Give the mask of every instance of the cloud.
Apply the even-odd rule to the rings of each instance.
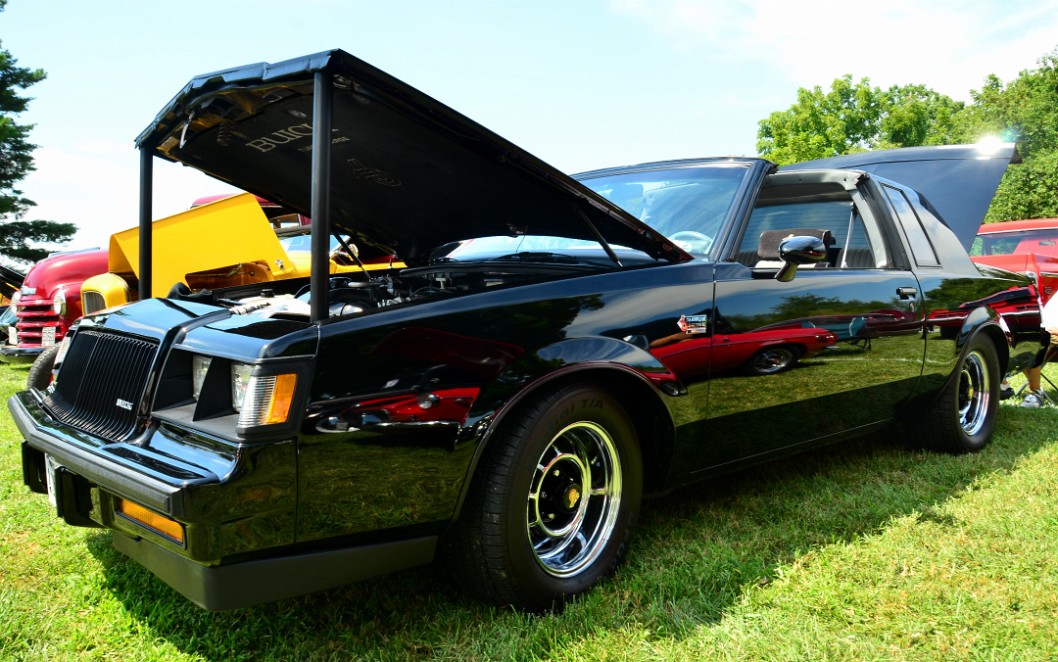
[[[611,9],[641,21],[669,39],[673,50],[701,55],[721,62],[751,58],[782,72],[797,87],[829,87],[830,81],[847,73],[858,79],[866,76],[877,86],[921,83],[957,99],[968,100],[970,90],[980,88],[988,73],[1009,81],[1058,45],[1058,7],[1045,3],[1008,0],[1003,3],[943,0],[926,3],[909,0],[874,2],[850,0],[743,0],[739,2],[718,3],[690,0],[612,0]]]
[[[24,195],[38,204],[27,213],[27,218],[71,222],[78,226],[78,233],[65,249],[108,247],[110,234],[138,225],[139,203],[139,154],[125,142],[114,144],[98,140],[73,144],[67,147],[41,147],[33,153],[37,169],[19,184]],[[194,170],[154,159],[154,218],[160,218],[187,209],[193,200],[204,195],[235,190]]]

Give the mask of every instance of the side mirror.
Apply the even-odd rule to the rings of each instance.
[[[790,237],[781,242],[778,249],[779,256],[783,263],[783,266],[776,275],[776,280],[783,282],[788,282],[793,280],[799,265],[819,263],[825,261],[827,257],[827,248],[823,238],[803,235]]]

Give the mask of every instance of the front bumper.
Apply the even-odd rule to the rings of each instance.
[[[165,480],[162,471],[155,471],[153,476],[143,471],[141,465],[116,453],[117,448],[128,449],[126,444],[102,445],[97,439],[62,426],[43,409],[41,397],[34,391],[23,391],[10,397],[8,401],[9,410],[27,446],[50,457],[59,465],[78,476],[116,496],[129,499],[151,509],[179,518],[184,512],[182,489],[187,483],[183,481]],[[25,466],[26,456],[24,452],[24,474],[28,476],[32,471]],[[200,482],[216,476],[200,475]]]
[[[294,546],[293,530],[295,507],[293,477],[288,490],[276,489],[276,473],[267,473],[256,482],[252,472],[234,481],[152,449],[150,444],[107,443],[59,423],[45,411],[40,393],[32,390],[14,394],[7,403],[23,439],[23,474],[25,484],[35,492],[47,493],[46,458],[58,466],[51,478],[58,516],[73,526],[103,526],[113,530],[113,545],[195,603],[208,610],[224,610],[301,595],[432,562],[438,539],[435,535],[420,535],[376,544],[318,547]],[[116,500],[127,499],[185,524],[186,547],[152,533],[114,513]],[[292,442],[254,456],[247,464],[296,467]],[[250,500],[247,496],[260,494],[266,480],[271,498]],[[220,510],[231,503],[244,504],[239,510]],[[226,476],[243,473],[234,462]]]
[[[31,363],[43,352],[45,348],[38,346],[29,347],[10,345],[0,346],[0,362],[15,364],[24,363]]]

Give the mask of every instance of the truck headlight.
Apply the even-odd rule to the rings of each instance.
[[[297,378],[295,372],[275,375],[253,375],[254,366],[240,363],[233,363],[231,368],[232,398],[233,407],[239,414],[238,427],[245,428],[270,424],[284,423],[288,418],[294,396]]]
[[[53,296],[52,303],[52,308],[54,313],[60,316],[64,316],[66,312],[66,304],[65,287],[59,287]]]

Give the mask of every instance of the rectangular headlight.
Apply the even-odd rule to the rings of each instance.
[[[193,397],[196,402],[199,398],[204,381],[212,361],[211,357],[197,355],[193,355],[192,360],[192,383]]]

